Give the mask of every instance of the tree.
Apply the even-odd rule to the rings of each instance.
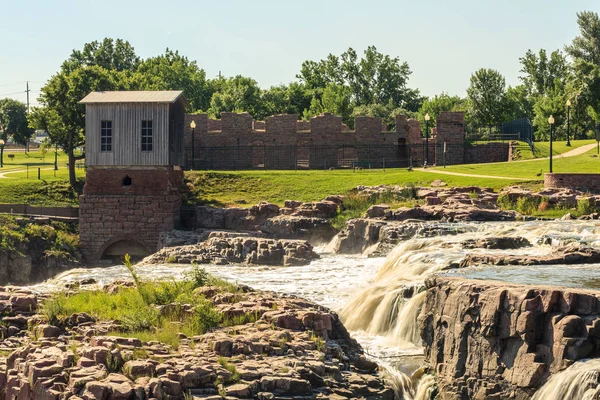
[[[253,79],[239,75],[232,78],[220,78],[216,83],[217,90],[212,96],[208,113],[215,118],[220,118],[220,112],[247,112],[253,116],[261,115],[260,89],[257,82]]]
[[[351,90],[346,86],[333,83],[328,84],[323,92],[322,99],[323,112],[329,112],[342,117],[343,122],[347,124],[351,127],[355,124],[352,118],[352,114],[354,107],[351,97]]]
[[[296,76],[310,89],[325,89],[329,84],[342,85],[350,88],[352,102],[358,106],[377,104],[386,105],[391,102],[394,108],[398,107],[415,108],[413,103],[419,92],[406,87],[411,72],[407,62],[400,62],[398,57],[393,58],[378,52],[374,46],[369,46],[360,59],[354,49],[350,48],[339,56],[329,54],[326,59],[318,61],[305,61],[302,65],[300,73]]]
[[[473,74],[470,79],[470,85],[467,91],[469,106],[469,111],[474,123],[481,126],[491,127],[502,122],[506,115],[506,86],[504,77],[498,71],[491,69],[480,69]]]
[[[507,109],[508,113],[508,119],[512,120],[522,118],[527,118],[532,121],[534,117],[534,110],[535,98],[529,95],[529,91],[525,85],[518,85],[514,87],[509,86],[506,92]]]
[[[431,118],[430,125],[435,126],[437,117],[441,112],[452,111],[460,111],[464,110],[464,101],[458,96],[451,96],[445,93],[440,94],[424,100],[417,114],[418,120],[423,121],[426,114],[428,113]]]
[[[0,138],[5,143],[0,146],[0,164],[3,164],[3,153],[5,145],[9,138],[19,144],[25,145],[30,139],[34,131],[28,127],[27,120],[27,107],[24,103],[8,98],[0,99]]]
[[[105,91],[127,89],[127,80],[122,72],[108,70],[99,66],[91,66],[87,67],[79,67],[69,73],[61,72],[53,76],[41,90],[42,92],[39,100],[42,107],[33,111],[30,116],[30,127],[46,130],[53,143],[58,144],[69,157],[69,180],[72,187],[76,186],[75,162],[85,157],[85,153],[77,156],[74,152],[85,144],[85,107],[78,102],[92,91]]]
[[[523,75],[519,77],[528,91],[530,95],[537,96],[544,95],[547,90],[554,90],[555,86],[555,80],[559,80],[565,82],[569,73],[569,66],[565,57],[560,50],[556,50],[551,53],[549,60],[545,49],[541,49],[537,55],[530,50],[528,50],[525,56],[519,59],[522,67],[520,71]]]
[[[195,111],[201,110],[205,111],[208,110],[213,92],[213,88],[209,84],[206,79],[206,74],[204,70],[198,67],[196,61],[189,61],[187,57],[180,55],[178,51],[173,52],[167,48],[165,54],[155,57],[149,58],[140,63],[136,71],[134,86],[139,89],[144,90],[182,90],[191,107]]]
[[[587,112],[596,122],[600,122],[600,19],[597,13],[590,11],[584,11],[577,14],[577,17],[580,33],[571,43],[565,47],[566,52],[572,57],[574,64],[577,98],[578,103],[585,104]]]
[[[256,119],[263,119],[268,116],[278,114],[294,114],[301,116],[305,110],[310,108],[310,104],[313,97],[313,91],[307,89],[305,84],[296,82],[286,85],[274,86],[268,89],[261,91],[261,96],[260,100],[261,106],[260,114],[255,116]]]
[[[134,49],[129,42],[119,39],[105,38],[102,42],[94,41],[83,45],[83,50],[73,50],[68,59],[64,61],[61,67],[61,71],[67,74],[71,73],[80,67],[93,66],[100,66],[107,70],[122,71],[135,71],[140,62],[140,58],[136,54]]]

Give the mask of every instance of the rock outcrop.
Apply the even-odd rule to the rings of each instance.
[[[466,256],[460,264],[461,268],[482,264],[497,265],[541,265],[564,264],[581,264],[600,263],[600,251],[596,249],[570,245],[558,248],[552,251],[552,253],[547,255],[522,255],[498,254],[488,255],[470,254]]]
[[[199,206],[185,209],[182,214],[183,224],[188,228],[197,229],[243,231],[250,231],[261,232],[270,237],[282,239],[298,239],[309,240],[314,243],[327,242],[338,232],[331,224],[330,219],[335,216],[342,201],[342,196],[331,196],[324,200],[317,202],[304,202],[287,200],[282,208],[275,204],[263,202],[249,208],[218,208],[206,206]]]
[[[295,240],[280,240],[241,236],[215,235],[196,245],[177,246],[164,248],[143,260],[143,264],[174,263],[188,264],[192,263],[201,264],[212,263],[217,264],[242,263],[268,265],[304,265],[319,257],[313,250],[312,246],[307,241]]]
[[[576,361],[588,357],[600,357],[600,296],[599,292],[552,287],[535,287],[498,282],[470,280],[441,277],[433,277],[426,280],[427,294],[419,319],[422,340],[425,346],[425,357],[438,374],[441,399],[528,399],[545,381],[550,375],[564,369]]]
[[[39,315],[24,316],[15,334],[19,338],[16,347],[9,336],[4,336],[0,343],[0,392],[8,399],[68,399],[133,400],[160,399],[182,400],[192,398],[208,400],[229,399],[352,399],[394,400],[394,391],[384,383],[375,363],[366,359],[360,347],[353,341],[335,313],[304,300],[244,288],[235,294],[218,287],[200,287],[200,291],[231,323],[201,335],[190,337],[181,334],[178,349],[157,341],[147,342],[136,338],[105,334],[120,327],[114,323],[97,321],[85,314],[75,314],[61,322],[59,326],[47,325]],[[36,334],[27,334],[27,325],[32,326]]]

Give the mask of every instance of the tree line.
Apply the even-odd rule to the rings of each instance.
[[[408,63],[380,52],[372,45],[360,55],[352,48],[339,55],[330,54],[323,60],[303,62],[294,82],[262,89],[256,80],[242,75],[209,79],[199,64],[176,51],[167,49],[164,54],[142,60],[128,41],[110,38],[85,44],[81,50],[74,50],[42,88],[38,106],[27,115],[25,105],[12,99],[0,99],[0,139],[7,140],[9,136],[17,143],[26,143],[36,129],[46,130],[51,141],[59,145],[69,156],[70,182],[75,183],[75,161],[85,156],[76,154],[76,149],[84,146],[85,107],[78,102],[91,91],[126,90],[183,90],[190,104],[190,112],[204,112],[217,119],[221,112],[249,112],[257,121],[274,114],[290,113],[306,119],[326,111],[342,116],[343,122],[352,128],[355,115],[380,117],[391,128],[396,115],[401,113],[420,120],[429,112],[433,123],[441,111],[464,111],[469,125],[486,128],[518,118],[529,118],[534,124],[536,139],[545,139],[548,133],[548,118],[552,113],[558,126],[565,125],[567,101],[570,105],[572,132],[577,132],[579,138],[591,136],[595,123],[600,122],[600,20],[597,13],[586,11],[576,14],[580,32],[564,49],[529,51],[521,58],[520,84],[507,87],[504,77],[498,71],[483,68],[473,73],[464,98],[443,93],[429,97],[422,96],[418,90],[407,86],[411,71]]]

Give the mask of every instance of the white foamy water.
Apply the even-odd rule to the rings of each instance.
[[[345,325],[370,355],[377,358],[382,364],[396,372],[391,379],[407,399],[425,398],[433,389],[435,384],[427,374],[423,379],[408,378],[419,366],[401,372],[396,367],[404,357],[423,354],[417,320],[425,295],[419,293],[426,278],[432,274],[443,274],[479,279],[493,279],[519,283],[544,284],[600,289],[600,268],[594,265],[544,266],[480,266],[444,271],[449,265],[456,265],[468,254],[501,254],[542,255],[551,253],[558,245],[579,244],[591,247],[600,247],[600,223],[596,221],[535,221],[527,222],[449,224],[448,227],[459,227],[465,232],[454,235],[411,239],[401,243],[386,258],[325,254],[307,266],[285,267],[235,265],[204,265],[207,271],[219,277],[256,288],[302,297],[339,312]],[[64,288],[65,284],[92,277],[101,285],[117,280],[130,280],[129,273],[123,266],[105,268],[87,269],[73,269],[41,284],[32,286],[37,291],[51,291]],[[506,250],[464,249],[461,243],[466,240],[497,237],[502,236],[524,237],[532,243],[532,247]],[[171,265],[137,266],[140,276],[144,279],[179,279],[191,266]],[[323,253],[330,246],[315,249]]]

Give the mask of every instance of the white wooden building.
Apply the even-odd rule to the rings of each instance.
[[[80,101],[86,106],[86,165],[91,167],[130,166],[184,166],[184,119],[187,102],[181,91],[108,91],[106,92],[92,92]]]

